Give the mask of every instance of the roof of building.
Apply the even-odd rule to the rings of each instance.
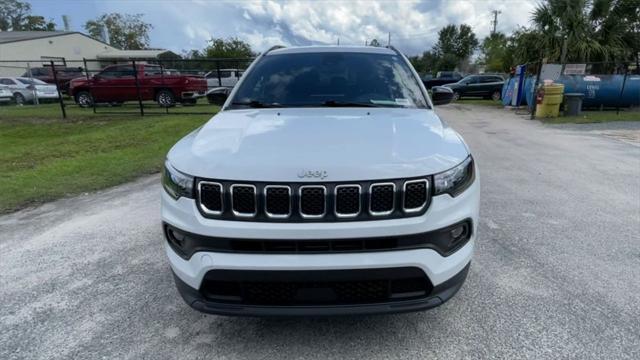
[[[266,55],[292,54],[297,53],[307,53],[330,52],[352,52],[363,53],[386,54],[394,55],[395,54],[394,50],[384,47],[364,46],[349,46],[329,45],[317,46],[311,46],[289,47],[276,49],[271,51]]]
[[[147,59],[156,58],[162,54],[168,53],[172,53],[171,51],[164,49],[155,49],[151,50],[126,50],[106,51],[96,55],[96,59]]]
[[[76,34],[86,35],[79,32],[69,31],[2,31],[0,34],[0,44],[5,43],[9,43],[14,42],[31,40],[44,38]]]

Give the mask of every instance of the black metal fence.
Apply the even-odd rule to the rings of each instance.
[[[32,97],[27,91],[20,99],[36,105],[47,100],[56,102],[60,105],[61,117],[66,118],[68,108],[78,108],[95,113],[128,113],[141,115],[178,113],[183,114],[210,114],[216,111],[215,104],[220,101],[220,93],[227,93],[238,81],[253,60],[249,58],[235,59],[154,59],[69,60],[59,59],[9,61],[0,61],[0,86],[7,87],[15,94],[25,91],[25,84],[30,89],[35,89],[46,83],[55,85],[56,97],[51,94],[36,94],[35,90]]]
[[[23,99],[36,104],[45,100],[58,102],[62,118],[66,117],[68,109],[74,109],[74,114],[88,112],[110,114],[116,113],[150,115],[178,113],[183,114],[212,114],[217,111],[216,105],[237,82],[253,60],[252,58],[230,59],[137,59],[67,60],[59,58],[48,58],[38,60],[0,61],[0,87],[13,86],[2,82],[16,82],[15,86],[22,86],[14,77],[21,77],[33,82],[31,87],[33,95],[26,92]],[[565,92],[580,92],[584,94],[584,106],[594,108],[617,108],[640,105],[640,71],[635,64],[601,63],[589,63],[580,68],[570,64],[579,75],[565,75],[565,65],[558,81],[565,83]],[[540,77],[542,61],[527,64],[528,89],[534,89],[546,79]],[[55,96],[35,94],[38,80],[55,85]],[[535,99],[527,95],[528,108],[533,117],[535,110]]]

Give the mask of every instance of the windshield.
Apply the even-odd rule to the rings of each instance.
[[[427,103],[413,74],[401,56],[396,55],[361,53],[311,53],[272,55],[263,57],[246,76],[231,102],[231,108],[256,107],[356,106],[427,108]]]

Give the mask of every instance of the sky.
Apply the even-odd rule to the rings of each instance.
[[[62,15],[67,15],[70,19],[71,30],[84,31],[83,26],[86,21],[105,13],[115,12],[144,15],[144,20],[154,26],[150,36],[150,47],[168,49],[180,54],[183,50],[200,49],[206,46],[207,40],[213,37],[237,37],[249,43],[255,51],[263,51],[274,45],[296,46],[307,45],[335,44],[339,41],[341,45],[360,45],[375,38],[385,46],[391,32],[391,44],[408,55],[419,54],[431,48],[437,40],[437,31],[445,25],[466,23],[471,26],[480,40],[491,32],[492,10],[499,10],[497,31],[509,33],[518,27],[528,25],[531,12],[536,5],[536,0],[460,0],[392,1],[355,0],[351,1],[227,1],[181,0],[28,0],[31,4],[33,13],[53,20],[62,28]]]

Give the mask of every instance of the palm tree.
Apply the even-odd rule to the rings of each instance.
[[[588,0],[548,0],[541,4],[534,10],[532,20],[542,36],[546,58],[564,63],[568,60],[585,62],[595,55],[602,55],[606,53],[606,49],[593,37],[593,29],[586,9],[590,5]]]

